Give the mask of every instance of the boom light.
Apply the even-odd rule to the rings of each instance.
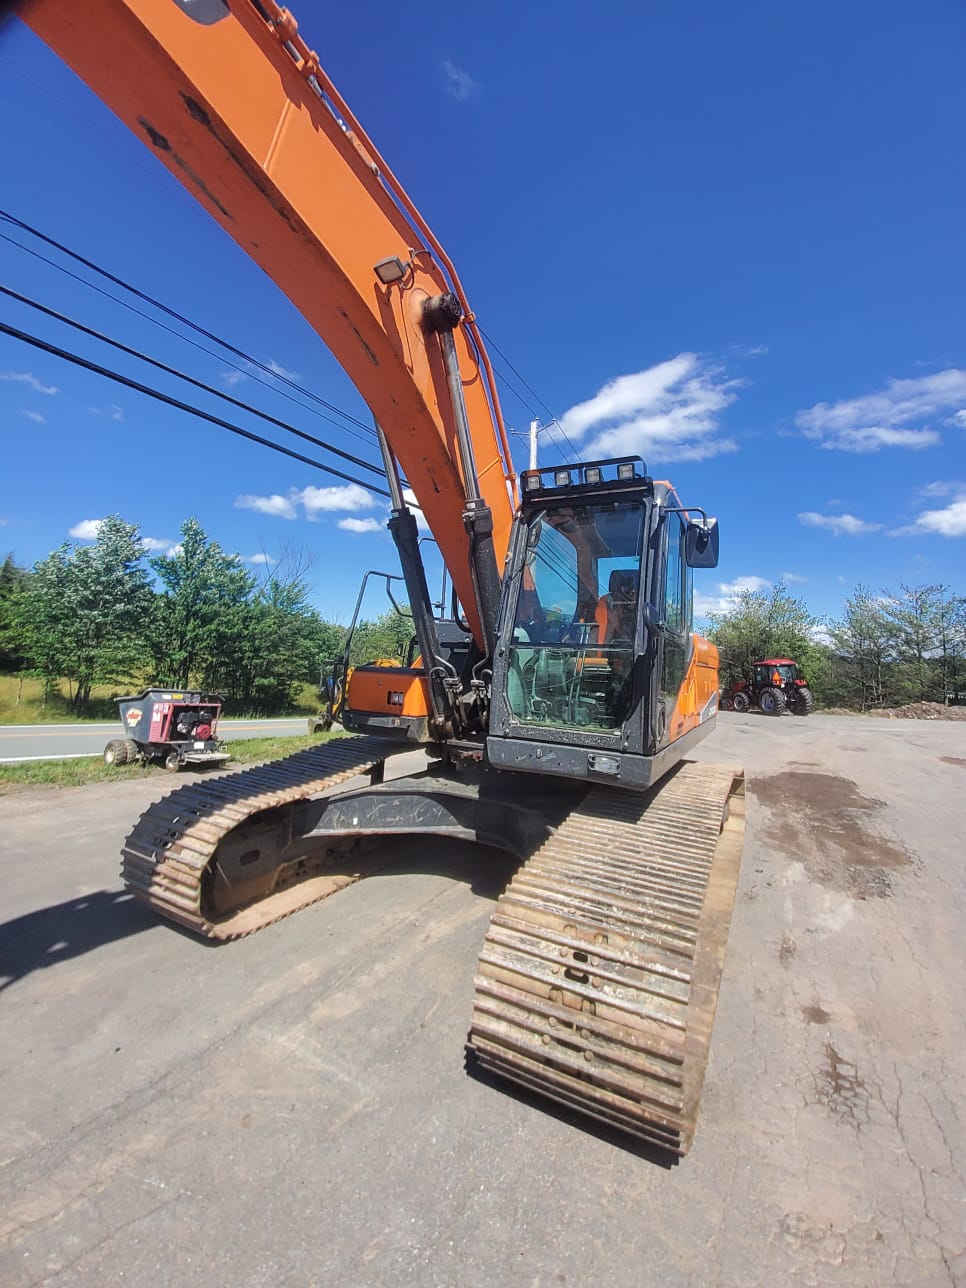
[[[381,283],[388,286],[404,279],[410,270],[411,264],[402,262],[398,257],[390,257],[378,262],[374,267],[374,272]]]

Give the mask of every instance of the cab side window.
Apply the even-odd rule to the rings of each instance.
[[[667,543],[667,558],[664,617],[666,629],[676,635],[686,634],[689,625],[690,611],[686,593],[685,566],[683,554],[684,528],[680,515],[670,514],[668,518]]]

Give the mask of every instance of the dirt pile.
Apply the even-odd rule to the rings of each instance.
[[[923,701],[909,704],[898,708],[871,710],[866,713],[871,716],[883,718],[914,719],[925,719],[932,720],[937,719],[966,720],[966,707],[954,707],[932,702]]]

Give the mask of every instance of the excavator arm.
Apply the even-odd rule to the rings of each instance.
[[[270,0],[47,0],[23,0],[14,10],[130,128],[293,302],[339,361],[370,408],[437,541],[475,639],[485,652],[486,635],[474,583],[472,539],[462,513],[475,491],[492,513],[494,556],[501,567],[510,537],[515,482],[490,365],[455,271],[425,223],[301,38],[293,16]],[[440,335],[426,323],[427,306],[446,298],[462,319],[450,333],[477,480],[467,479],[466,454],[459,451],[459,425]]]

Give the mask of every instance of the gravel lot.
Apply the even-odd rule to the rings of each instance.
[[[150,781],[0,797],[0,1019],[0,1283],[235,1285],[628,1285],[938,1285],[966,1283],[966,1014],[964,1006],[966,723],[727,715],[697,757],[745,766],[749,783],[746,846],[702,1109],[692,1153],[676,1166],[462,1070],[475,960],[494,899],[510,873],[504,858],[455,843],[395,844],[388,870],[243,942],[211,948],[158,921],[122,895],[116,859],[125,831],[158,790]]]

